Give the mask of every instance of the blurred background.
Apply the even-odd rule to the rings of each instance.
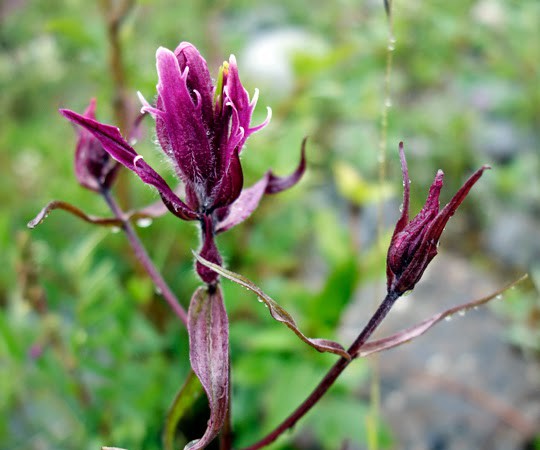
[[[447,227],[438,257],[415,292],[402,300],[384,327],[383,334],[411,325],[446,307],[481,297],[527,272],[531,277],[492,306],[439,326],[431,335],[367,361],[357,361],[315,410],[270,448],[281,449],[499,449],[539,449],[540,403],[540,1],[471,0],[394,2],[394,43],[391,39],[382,0],[212,1],[122,0],[1,0],[0,5],[0,209],[0,449],[97,449],[104,445],[147,450],[160,449],[164,417],[189,368],[187,333],[155,291],[121,234],[90,225],[58,210],[34,231],[25,225],[50,199],[66,200],[95,215],[109,215],[102,198],[78,186],[73,172],[74,128],[56,112],[60,106],[83,112],[92,96],[98,99],[97,119],[127,127],[129,114],[138,110],[137,89],[149,100],[156,94],[155,49],[161,45],[173,49],[182,40],[193,42],[205,56],[214,73],[231,52],[237,56],[241,78],[250,92],[261,89],[254,123],[264,120],[267,104],[274,111],[270,126],[250,138],[242,159],[247,186],[271,167],[278,174],[288,174],[297,164],[302,137],[308,136],[308,173],[298,186],[278,196],[266,197],[252,218],[218,239],[229,268],[252,279],[294,316],[305,334],[351,343],[384,293],[385,252],[401,201],[402,181],[396,145],[404,140],[412,183],[412,213],[422,205],[437,168],[445,171],[444,203],[481,164],[492,165]],[[231,323],[233,420],[237,448],[254,442],[280,422],[309,392],[336,358],[307,349],[288,329],[274,322],[252,293],[223,281]],[[199,245],[195,226],[167,215],[138,230],[153,259],[186,308],[197,283],[190,252]],[[117,194],[125,209],[149,204],[157,195],[132,175],[124,173]],[[201,434],[208,417],[203,397],[179,424],[177,448]],[[172,180],[172,175],[155,143],[150,119],[136,149]],[[386,166],[386,182],[379,183],[381,162]],[[369,398],[380,389],[380,405]],[[389,56],[393,60],[389,80],[386,76]]]

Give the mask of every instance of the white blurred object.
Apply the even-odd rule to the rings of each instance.
[[[504,25],[506,20],[505,19],[506,13],[502,4],[497,0],[479,0],[472,10],[472,14],[476,21],[484,25],[494,27],[499,27]]]
[[[268,31],[254,37],[241,54],[242,75],[257,87],[264,91],[280,98],[284,98],[292,93],[295,83],[293,65],[294,54],[306,54],[314,56],[324,56],[328,50],[328,46],[323,39],[300,29],[290,28],[283,28]]]

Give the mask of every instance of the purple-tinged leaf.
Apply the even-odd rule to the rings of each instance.
[[[171,212],[178,217],[184,220],[194,220],[198,218],[198,214],[187,206],[172,190],[161,176],[144,161],[142,156],[138,154],[126,141],[122,136],[118,128],[105,124],[96,121],[69,110],[59,110],[63,115],[71,121],[83,127],[94,135],[101,143],[104,149],[114,158],[126,167],[134,172],[140,177],[142,181],[156,188],[161,196],[164,203]]]
[[[271,316],[279,322],[283,323],[289,328],[303,341],[320,352],[327,352],[336,354],[350,360],[350,356],[344,348],[336,342],[324,339],[310,338],[306,337],[299,329],[291,315],[266,294],[256,285],[246,278],[238,274],[206,260],[195,252],[193,252],[197,260],[202,264],[210,268],[222,276],[241,285],[256,294],[260,300],[267,305]]]
[[[233,204],[229,206],[227,214],[223,220],[219,221],[216,227],[216,233],[220,233],[226,231],[242,222],[248,218],[258,206],[261,199],[265,192],[268,183],[269,175],[267,174],[253,185],[243,190],[237,200]]]
[[[302,141],[301,159],[297,168],[291,175],[283,177],[275,176],[270,170],[258,181],[253,185],[243,190],[237,200],[228,207],[218,211],[220,218],[216,227],[216,233],[221,233],[239,224],[248,218],[258,206],[261,199],[264,194],[275,194],[291,187],[299,181],[305,171],[306,166],[305,155],[305,150],[306,138]]]
[[[166,450],[174,450],[174,442],[175,432],[179,421],[192,407],[195,402],[200,396],[202,393],[202,387],[199,381],[191,369],[184,383],[176,395],[173,402],[168,411],[163,432],[163,445]]]
[[[207,395],[210,409],[210,415],[206,431],[201,438],[186,445],[185,450],[196,450],[205,448],[219,433],[224,423],[228,408],[229,384],[229,341],[228,320],[219,285],[213,288],[202,287],[197,289],[191,300],[188,315],[188,327],[190,346],[190,358],[192,369],[199,379]]]
[[[473,309],[490,301],[497,297],[507,290],[518,284],[526,279],[527,275],[524,276],[491,294],[480,299],[469,302],[449,309],[439,313],[409,328],[403,330],[388,337],[368,342],[361,347],[359,351],[354,357],[364,357],[370,354],[375,353],[395,347],[408,342],[417,337],[419,337],[440,321],[457,313],[466,311]]]
[[[161,199],[145,207],[125,212],[121,218],[107,217],[100,217],[88,214],[83,211],[79,208],[67,202],[58,200],[49,202],[27,225],[30,228],[34,228],[42,223],[48,216],[50,212],[59,209],[63,210],[89,223],[102,226],[115,227],[122,227],[122,221],[136,222],[140,220],[157,218],[166,214],[168,210]]]
[[[282,177],[276,176],[271,172],[269,172],[269,180],[266,189],[265,194],[275,194],[290,188],[296,184],[300,180],[304,173],[306,168],[305,150],[307,139],[307,137],[303,139],[301,146],[301,158],[299,164],[294,172],[288,176]]]
[[[35,218],[28,222],[27,226],[32,229],[39,225],[46,219],[50,212],[56,209],[61,209],[70,213],[89,223],[105,226],[111,226],[122,227],[122,220],[115,218],[104,218],[86,214],[85,212],[73,205],[67,202],[61,201],[51,201],[37,214]]]

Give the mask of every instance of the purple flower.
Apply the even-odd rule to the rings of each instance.
[[[257,126],[250,126],[252,113],[256,104],[258,93],[251,99],[241,83],[235,58],[231,55],[230,59],[222,65],[215,86],[212,82],[206,62],[194,46],[185,42],[180,44],[174,52],[164,48],[158,48],[156,56],[159,81],[157,87],[158,95],[154,107],[142,99],[144,105],[141,111],[150,113],[155,118],[158,141],[185,187],[185,199],[181,200],[154,169],[127,143],[116,127],[100,123],[94,119],[68,110],[59,110],[65,117],[84,128],[95,137],[112,157],[134,172],[146,183],[155,187],[169,210],[183,220],[200,220],[203,242],[201,256],[214,263],[221,264],[218,251],[212,241],[215,234],[225,231],[246,219],[256,208],[263,195],[277,193],[294,185],[305,172],[304,142],[302,146],[301,160],[296,170],[288,177],[277,177],[269,170],[260,181],[243,191],[243,174],[239,156],[248,137],[265,126],[270,118],[270,109],[266,121]],[[217,280],[217,274],[198,264],[197,269],[204,282],[211,283]]]
[[[104,150],[100,142],[94,135],[83,128],[77,127],[78,138],[77,142],[74,165],[77,179],[82,186],[94,191],[98,192],[102,189],[109,189],[114,181],[120,165]],[[91,98],[89,105],[82,116],[90,119],[95,120],[96,100]]]
[[[474,173],[464,184],[445,207],[440,211],[439,198],[440,192],[443,185],[443,172],[439,170],[431,187],[425,205],[415,218],[409,221],[410,181],[402,141],[399,147],[403,178],[404,195],[401,215],[396,225],[391,241],[387,256],[387,286],[388,292],[399,296],[407,291],[412,290],[421,277],[428,265],[437,253],[437,249],[440,237],[448,221],[468,194],[470,190],[489,166],[483,166]]]

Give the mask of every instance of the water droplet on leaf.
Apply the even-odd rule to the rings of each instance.
[[[153,222],[154,221],[150,218],[141,218],[136,221],[136,225],[141,228],[146,228],[150,226]]]

